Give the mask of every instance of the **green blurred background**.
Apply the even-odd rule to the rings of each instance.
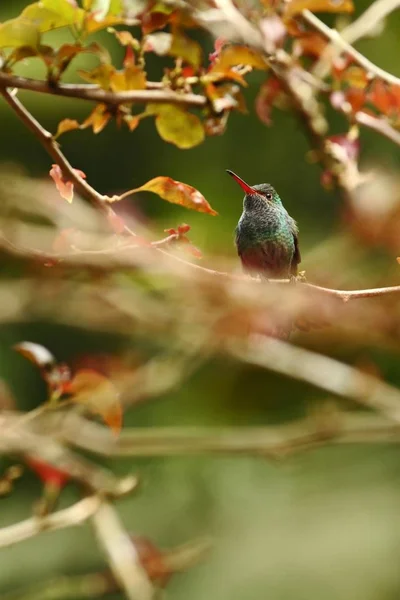
[[[383,445],[327,448],[301,455],[278,465],[262,459],[223,457],[191,457],[139,460],[109,460],[105,462],[116,474],[138,473],[143,481],[139,492],[117,503],[128,530],[148,536],[163,547],[208,534],[215,539],[215,547],[203,564],[172,580],[167,592],[172,599],[259,600],[263,599],[392,600],[400,594],[400,578],[397,553],[400,549],[400,453],[396,447]],[[206,263],[213,253],[234,257],[233,231],[241,211],[241,195],[224,172],[229,167],[251,183],[270,181],[280,192],[286,207],[299,223],[304,267],[310,280],[324,279],[324,267],[314,258],[315,252],[340,255],[345,263],[333,273],[339,286],[353,287],[395,282],[394,258],[380,249],[370,250],[353,245],[354,255],[348,252],[350,242],[341,232],[341,205],[338,195],[321,189],[319,167],[306,162],[308,144],[298,121],[289,113],[274,110],[272,128],[261,124],[252,110],[255,94],[262,77],[254,73],[245,92],[250,114],[232,114],[225,136],[208,138],[203,145],[185,152],[160,140],[149,118],[132,134],[111,124],[95,138],[91,131],[66,133],[61,145],[73,165],[85,172],[91,185],[107,195],[137,186],[158,175],[166,175],[197,187],[220,214],[216,217],[190,213],[151,196],[130,200],[136,211],[162,236],[163,229],[187,221],[192,225],[191,240],[204,251]],[[325,399],[319,392],[306,385],[226,361],[213,359],[173,393],[130,411],[126,416],[126,425],[263,425],[303,416],[310,403]],[[0,340],[0,376],[10,385],[22,409],[34,408],[44,397],[46,391],[35,369],[10,349],[13,344],[25,338],[46,345],[58,358],[69,361],[84,353],[112,353],[135,344],[134,340],[99,334],[45,322],[2,324]],[[0,552],[0,596],[8,590],[61,575],[87,572],[103,564],[89,527],[46,534]],[[2,136],[0,163],[21,165],[29,176],[46,177],[52,162],[34,138],[1,101],[0,118]],[[83,120],[89,114],[89,103],[21,92],[21,97],[44,126],[54,132],[60,119],[67,117]],[[313,345],[352,363],[362,359],[374,361],[386,379],[400,386],[398,356],[360,344],[331,346],[313,335]],[[362,41],[357,47],[380,66],[400,76],[400,13],[392,15],[384,34],[378,39]],[[0,499],[0,527],[27,517],[41,488],[37,480],[27,472],[11,496]],[[400,149],[375,133],[362,131],[362,161],[394,171],[400,169]],[[0,2],[0,22],[17,15],[27,2]],[[40,64],[33,60],[19,71],[34,77],[42,74]],[[341,117],[332,115],[332,133],[344,132],[347,126]],[[105,33],[97,38],[108,45],[118,61],[118,47]],[[62,506],[78,497],[72,485],[63,493]],[[160,67],[155,60],[149,78],[159,75]],[[47,37],[59,43],[63,34],[55,32]],[[357,15],[370,3],[357,2]],[[204,39],[206,53],[212,49],[212,41]]]

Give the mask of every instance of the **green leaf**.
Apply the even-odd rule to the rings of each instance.
[[[28,46],[36,49],[40,41],[40,35],[38,27],[30,21],[21,16],[19,17],[5,22],[0,25],[0,48]]]
[[[214,216],[218,214],[210,205],[201,193],[195,188],[189,185],[176,181],[169,177],[159,176],[149,181],[140,187],[132,191],[132,193],[147,191],[158,194],[161,198],[169,202],[180,205],[193,210],[210,214]]]
[[[37,27],[40,32],[44,32],[63,27],[74,25],[80,27],[82,24],[85,14],[84,10],[73,5],[67,0],[41,0],[40,2],[36,2],[27,6],[20,15]]]
[[[166,141],[173,144],[182,149],[186,149],[191,148],[203,142],[205,135],[203,124],[197,116],[179,107],[172,104],[149,104],[146,108],[146,113],[156,115],[156,119],[155,124],[160,137]]]

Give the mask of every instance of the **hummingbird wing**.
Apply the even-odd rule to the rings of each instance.
[[[290,271],[292,275],[296,276],[298,271],[298,265],[301,261],[301,256],[299,247],[298,234],[298,228],[296,222],[291,217],[290,222],[290,227],[293,235],[294,245],[294,252],[292,260],[291,265]]]

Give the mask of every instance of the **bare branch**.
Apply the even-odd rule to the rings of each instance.
[[[223,454],[258,455],[275,459],[327,445],[383,443],[400,443],[400,426],[388,424],[387,421],[375,415],[339,412],[330,417],[328,423],[319,423],[318,418],[304,420],[279,426],[267,427],[173,427],[132,428],[124,430],[115,444],[107,444],[109,435],[105,428],[96,424],[91,428],[90,451],[116,457],[147,457],[210,454]],[[81,436],[74,441],[79,444]],[[70,442],[74,442],[71,435]],[[86,425],[82,423],[84,430]]]
[[[308,10],[305,10],[301,13],[304,19],[333,43],[334,47],[343,52],[345,52],[350,56],[372,76],[378,77],[387,82],[394,85],[400,85],[400,78],[397,77],[379,67],[373,63],[349,44],[341,35],[340,33],[324,24],[321,20]],[[315,67],[314,75],[321,76],[321,74]]]
[[[18,454],[40,460],[70,475],[70,477],[100,494],[116,497],[129,493],[137,484],[137,479],[131,475],[120,480],[110,472],[85,458],[77,455],[60,444],[49,435],[40,435],[32,431],[23,418],[12,413],[5,413],[0,416],[0,427],[2,434],[0,440],[0,454]]]
[[[45,531],[49,531],[79,525],[93,515],[100,507],[101,501],[98,496],[91,496],[80,501],[70,507],[51,514],[42,518],[34,517],[10,526],[0,529],[0,548],[7,547],[23,541],[39,534]]]
[[[350,44],[353,44],[361,38],[370,34],[383,19],[392,12],[400,8],[400,0],[375,0],[356,20],[344,28],[340,33],[341,37]]]
[[[206,106],[207,100],[205,96],[188,93],[182,93],[167,89],[154,89],[154,83],[150,84],[150,89],[142,90],[132,90],[120,92],[107,91],[95,86],[88,84],[59,84],[56,86],[50,86],[47,82],[18,76],[10,74],[0,71],[0,87],[14,88],[26,90],[34,92],[97,102],[115,106],[124,103],[134,103],[141,104],[149,102],[154,103],[170,103],[198,107]]]
[[[400,132],[392,127],[386,119],[368,114],[362,111],[358,111],[355,116],[355,119],[357,123],[375,131],[379,133],[393,142],[398,145],[400,145]]]
[[[105,201],[104,197],[100,194],[81,177],[72,166],[61,151],[59,145],[54,139],[51,133],[44,129],[40,124],[24,106],[15,95],[6,89],[0,87],[0,92],[10,106],[21,120],[34,134],[52,158],[60,167],[65,177],[73,183],[80,194],[91,202],[104,213],[110,215],[110,208]]]
[[[99,544],[103,548],[111,569],[116,579],[121,586],[129,600],[151,600],[154,596],[154,589],[148,578],[146,573],[140,562],[139,556],[131,539],[128,534],[124,529],[116,512],[110,504],[104,502],[99,509],[93,516],[92,521]]]

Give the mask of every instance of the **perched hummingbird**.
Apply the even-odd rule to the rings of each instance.
[[[267,278],[294,278],[297,274],[297,269],[301,259],[298,242],[298,231],[297,224],[285,209],[277,192],[270,184],[265,183],[251,186],[232,171],[226,170],[241,187],[245,193],[243,204],[243,211],[236,229],[236,247],[244,269],[251,274],[257,274]]]

